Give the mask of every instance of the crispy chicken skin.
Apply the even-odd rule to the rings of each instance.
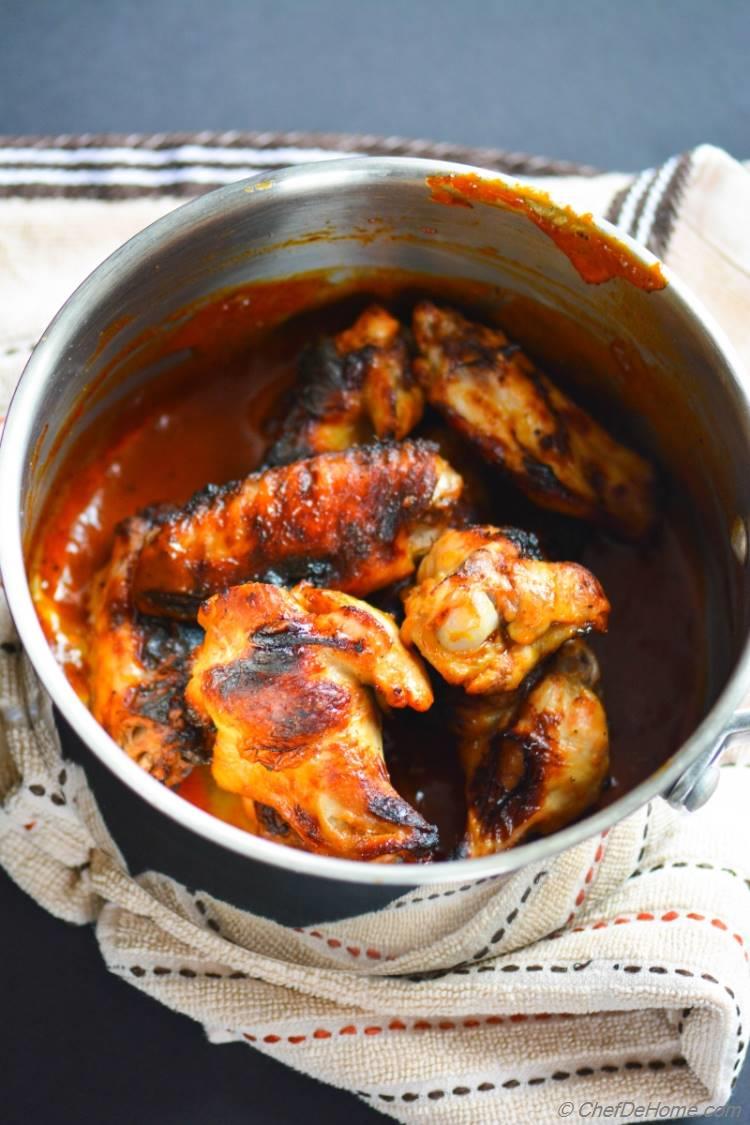
[[[343,450],[376,437],[381,440],[402,440],[421,419],[424,403],[423,392],[414,378],[405,333],[399,322],[380,306],[373,305],[363,313],[352,327],[333,338],[326,337],[305,351],[301,357],[296,401],[283,422],[279,436],[267,454],[266,463],[273,466],[281,465],[322,452]]]
[[[502,467],[529,498],[540,506],[600,523],[629,539],[643,536],[654,521],[653,471],[642,457],[618,443],[595,421],[564,394],[499,330],[470,322],[457,313],[424,300],[414,310],[413,329],[419,354],[413,368],[430,404],[439,409],[446,419],[479,448],[485,459]]]
[[[207,633],[196,654],[186,696],[195,713],[216,728],[212,769],[217,785],[252,802],[252,812],[265,809],[311,852],[365,860],[414,860],[426,857],[437,842],[437,832],[392,787],[384,764],[380,717],[375,695],[388,707],[412,707],[421,712],[432,706],[431,686],[418,659],[403,648],[394,619],[349,596],[303,583],[289,590],[263,583],[248,583],[212,597],[200,610],[199,621]]]
[[[190,654],[201,638],[197,628],[166,620],[139,617],[132,604],[132,577],[138,554],[148,530],[148,522],[134,517],[118,527],[110,561],[95,578],[91,597],[90,674],[91,709],[95,717],[127,754],[157,779],[171,786],[180,783],[196,762],[207,759],[206,733],[189,721],[183,694],[188,675],[187,667]]]
[[[448,523],[461,491],[462,480],[429,442],[411,441],[360,447],[337,453],[326,453],[276,469],[269,469],[222,487],[211,486],[196,495],[184,508],[153,515],[155,526],[145,543],[133,576],[136,602],[141,611],[183,618],[194,617],[199,604],[214,593],[250,579],[289,584],[303,579],[361,596],[406,577]]]
[[[486,697],[465,697],[456,714],[461,758],[467,780],[467,830],[461,853],[470,858],[494,853],[521,843],[530,833],[548,835],[578,818],[598,797],[609,770],[609,746],[606,713],[598,695],[599,671],[596,658],[585,642],[578,638],[563,645],[536,685],[526,695],[521,691]]]
[[[610,607],[601,585],[589,571],[576,563],[543,561],[535,536],[515,529],[500,529],[490,526],[475,526],[443,533],[420,564],[416,583],[405,596],[405,618],[401,632],[405,644],[416,646],[425,658],[449,683],[463,686],[468,693],[508,692],[516,688],[539,662],[560,647],[567,639],[590,630],[605,631]]]

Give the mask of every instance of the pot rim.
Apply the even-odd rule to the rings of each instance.
[[[22,478],[34,421],[43,392],[69,337],[92,304],[121,286],[123,275],[142,266],[144,259],[200,223],[260,205],[271,196],[335,190],[348,185],[388,180],[425,186],[426,176],[468,172],[513,186],[518,178],[459,163],[404,157],[352,157],[266,172],[221,188],[186,203],[137,233],[103,262],[73,292],[44,333],[21,375],[9,408],[0,447],[0,569],[11,613],[26,653],[48,695],[88,748],[128,787],[161,812],[194,833],[247,858],[329,880],[404,887],[467,882],[514,872],[523,866],[545,860],[613,826],[654,797],[667,792],[708,747],[718,745],[732,715],[750,685],[750,634],[724,688],[703,720],[678,750],[646,779],[605,808],[553,834],[487,857],[414,865],[388,865],[316,855],[256,837],[201,810],[150,776],[123,752],[98,723],[71,686],[45,638],[31,598],[23,554]],[[714,354],[728,393],[732,394],[750,440],[750,399],[741,375],[741,363],[724,332],[685,285],[662,265],[667,287],[663,292],[673,301],[684,318],[695,322]],[[602,218],[593,220],[595,228],[618,239],[646,267],[659,261],[652,253]]]

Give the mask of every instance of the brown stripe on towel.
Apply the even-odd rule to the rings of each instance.
[[[658,257],[664,257],[674,228],[675,219],[691,173],[693,161],[692,152],[687,152],[680,158],[659,202],[650,231],[646,236],[647,245]]]
[[[0,148],[49,148],[122,147],[153,150],[190,145],[199,145],[207,148],[216,147],[273,149],[278,148],[319,148],[337,152],[364,152],[371,155],[405,156],[449,160],[495,167],[499,170],[530,175],[570,175],[591,176],[599,174],[599,170],[590,165],[488,147],[465,146],[423,139],[410,139],[397,136],[385,137],[369,134],[356,134],[290,131],[284,132],[258,132],[233,130],[221,132],[179,132],[148,134],[101,133],[95,134],[68,134],[37,136],[0,135]]]
[[[161,174],[175,171],[186,172],[196,167],[237,171],[238,178],[272,167],[278,169],[285,166],[277,161],[266,161],[262,159],[247,160],[243,163],[231,163],[211,159],[209,149],[196,160],[166,158],[156,163],[143,164],[135,160],[118,160],[115,156],[94,161],[87,159],[85,155],[86,149],[70,151],[80,152],[81,156],[63,163],[53,155],[36,161],[22,160],[0,164],[0,168],[7,169],[20,176],[24,173],[28,174],[26,182],[32,182],[36,171],[68,173],[99,172],[111,173],[114,180],[118,171],[125,169],[141,172],[157,172]]]
[[[653,190],[661,170],[661,166],[652,172],[649,178],[648,182],[639,199],[632,218],[626,232],[633,237],[637,236],[639,224],[645,208]]]
[[[633,177],[626,185],[619,189],[612,199],[609,206],[604,214],[605,219],[613,224],[617,225],[620,216],[626,199],[634,185],[636,177]]]
[[[0,136],[0,147],[11,153],[15,149],[32,149],[43,158],[35,162],[19,153],[19,161],[6,163],[2,169],[14,173],[13,182],[0,185],[0,197],[125,199],[164,195],[188,197],[200,194],[226,183],[227,177],[190,179],[190,167],[226,169],[231,166],[219,156],[212,158],[212,149],[253,149],[251,167],[236,166],[238,180],[266,167],[261,154],[267,151],[270,164],[279,167],[279,158],[272,159],[277,149],[319,149],[333,154],[356,152],[372,155],[421,157],[475,164],[511,174],[526,175],[595,175],[597,170],[589,166],[491,148],[469,147],[418,139],[410,140],[399,137],[381,137],[365,134],[342,134],[311,132],[228,132],[136,134],[68,134],[41,136]],[[77,182],[45,183],[39,183],[33,174],[41,169],[85,172],[90,165],[98,172],[111,172],[111,182],[88,182],[85,176],[79,176]],[[121,168],[165,172],[177,166],[186,177],[155,184],[138,184],[118,182],[117,170]],[[137,160],[139,150],[154,153],[187,145],[198,146],[201,151],[192,162],[175,162],[166,156],[163,164]],[[99,150],[126,147],[136,159],[118,161],[116,154],[104,162],[86,161],[84,150]],[[43,154],[49,149],[81,151],[81,161],[59,163],[52,152],[47,160]],[[294,163],[293,150],[289,155],[289,162]]]
[[[9,185],[0,185],[0,199],[16,198],[21,199],[88,199],[112,201],[130,200],[140,198],[173,197],[183,199],[189,199],[219,187],[226,186],[226,182],[216,183],[200,183],[180,182],[151,186],[127,185],[114,182],[105,184],[80,184],[66,185],[25,183]],[[238,179],[245,178],[240,171]]]

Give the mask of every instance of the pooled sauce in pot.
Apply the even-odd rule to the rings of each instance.
[[[87,595],[93,575],[106,562],[116,524],[145,506],[161,502],[182,503],[208,482],[219,483],[245,476],[260,463],[271,438],[270,419],[294,379],[297,356],[305,342],[347,325],[372,297],[390,301],[398,314],[410,309],[414,295],[402,281],[368,278],[352,296],[313,312],[303,312],[302,290],[286,309],[279,294],[270,321],[294,313],[278,327],[265,327],[236,357],[216,359],[216,343],[241,308],[238,296],[203,308],[182,331],[181,347],[189,336],[192,355],[190,370],[140,388],[128,403],[77,442],[57,480],[29,551],[32,591],[48,638],[76,690],[86,700]],[[536,531],[550,556],[580,561],[599,578],[613,606],[608,635],[591,639],[599,660],[611,736],[611,781],[599,801],[606,805],[654,772],[693,729],[702,711],[704,688],[704,610],[696,536],[677,490],[664,483],[660,526],[644,544],[620,543],[593,526],[540,510],[527,501],[490,466],[475,465],[490,495],[491,521]],[[462,777],[447,717],[439,701],[425,716],[405,712],[385,721],[385,746],[391,776],[398,791],[441,831],[441,855],[449,855],[461,836],[465,814]],[[217,788],[207,766],[198,766],[178,790],[186,799],[241,827],[247,827],[240,799]],[[466,285],[430,283],[431,293],[471,310],[477,295]],[[428,413],[417,432],[431,437],[439,420]],[[611,420],[627,437],[629,427],[618,411]]]

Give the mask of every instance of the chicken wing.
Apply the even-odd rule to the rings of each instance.
[[[132,577],[138,555],[150,527],[147,521],[134,517],[117,528],[111,560],[97,576],[92,588],[90,646],[89,650],[91,709],[96,719],[131,758],[159,780],[171,786],[179,783],[197,762],[207,758],[206,732],[189,721],[183,696],[190,654],[202,638],[197,627],[161,619],[142,617],[134,610],[132,599]]]
[[[199,619],[207,634],[195,657],[186,697],[195,712],[217,729],[211,769],[218,785],[253,802],[252,811],[269,810],[282,840],[285,828],[310,851],[349,858],[373,860],[412,860],[426,857],[437,842],[437,832],[392,787],[384,764],[380,714],[370,685],[385,707],[428,709],[433,701],[430,685],[420,662],[401,645],[394,619],[345,594],[301,584],[289,590],[263,583],[248,583],[212,597],[200,610]]]
[[[306,350],[301,357],[296,401],[283,422],[280,434],[267,454],[266,464],[278,466],[325,451],[340,451],[376,438],[402,440],[420,420],[424,403],[423,392],[414,379],[405,335],[400,323],[381,307],[374,305],[367,309],[351,328],[331,339],[327,337]]]
[[[413,368],[429,402],[478,447],[486,460],[502,467],[529,498],[543,507],[601,523],[629,539],[644,535],[654,520],[653,471],[642,457],[615,441],[604,429],[554,385],[502,331],[468,321],[455,312],[424,301],[416,307],[412,321],[419,354]]]
[[[457,710],[457,729],[461,759],[467,779],[467,830],[461,854],[471,857],[491,854],[517,845],[531,833],[546,835],[565,826],[582,814],[597,799],[609,770],[609,741],[605,710],[598,695],[599,671],[595,656],[585,642],[577,638],[563,645],[544,674],[527,695],[522,690],[498,696],[466,697]]]
[[[133,575],[136,603],[143,612],[186,618],[195,617],[198,605],[209,596],[240,582],[257,579],[285,584],[303,579],[363,596],[409,575],[449,521],[462,487],[461,479],[429,443],[417,441],[366,446],[338,453],[328,453],[276,469],[267,470],[222,487],[212,486],[197,494],[184,508],[153,514],[154,529],[145,542]]]
[[[514,690],[540,661],[572,637],[590,630],[605,631],[610,607],[601,585],[589,571],[576,563],[543,561],[535,536],[515,529],[500,529],[490,526],[474,526],[461,530],[449,530],[440,537],[420,564],[416,584],[405,596],[406,615],[401,632],[406,645],[413,644],[448,683],[461,685],[471,694]]]

